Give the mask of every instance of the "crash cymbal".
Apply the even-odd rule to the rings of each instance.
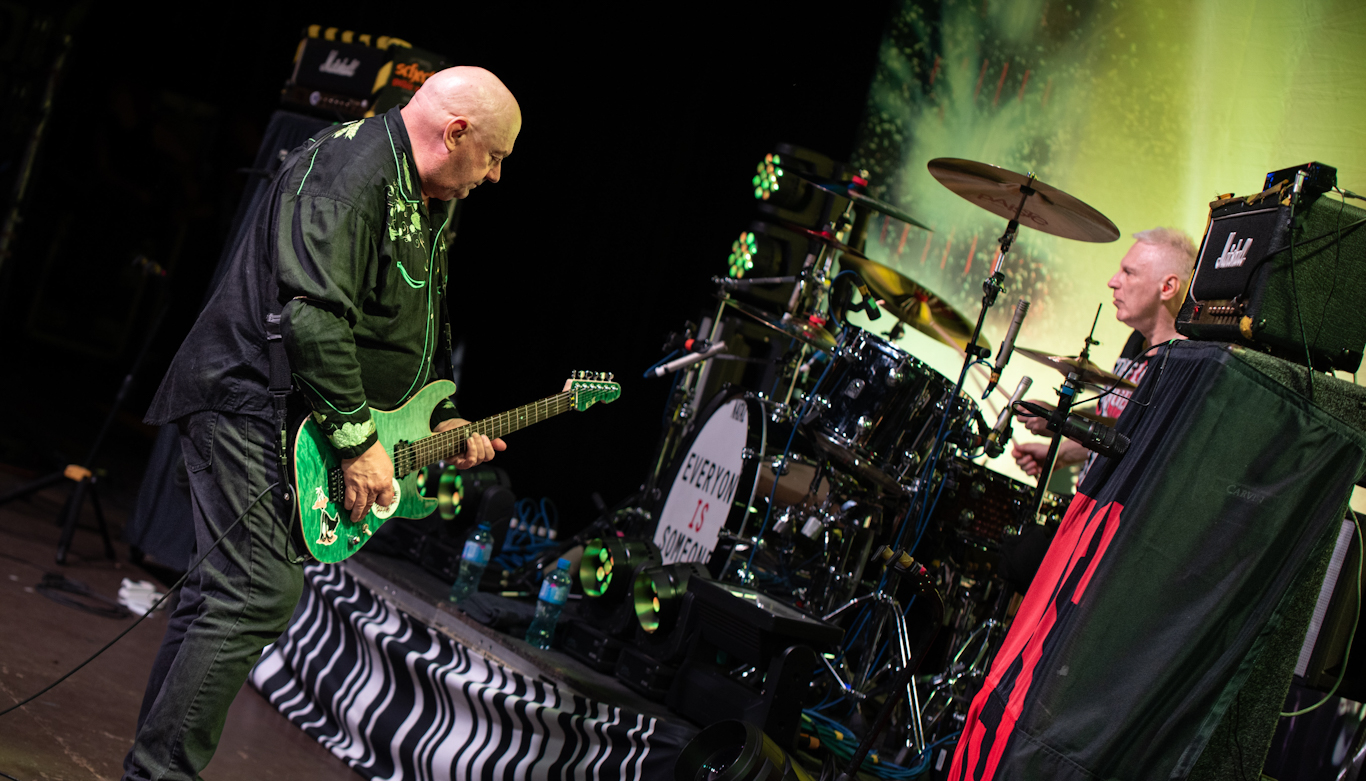
[[[739,301],[729,300],[726,305],[731,307],[766,326],[823,351],[830,352],[836,345],[836,339],[827,329],[806,319],[798,319],[786,314],[776,315]]]
[[[845,253],[840,260],[843,269],[856,271],[880,300],[884,308],[906,324],[927,335],[962,351],[972,334],[973,324],[940,298],[922,286],[889,267],[863,257]],[[983,348],[990,349],[988,341],[980,336],[978,342]]]
[[[1013,219],[1024,195],[1021,190],[1027,186],[1033,190],[1019,216],[1020,225],[1065,238],[1090,242],[1110,242],[1119,238],[1119,230],[1110,220],[1092,207],[1070,195],[1035,179],[993,165],[956,158],[937,158],[928,163],[929,172],[944,186],[970,202],[998,216]]]
[[[890,204],[867,195],[861,182],[843,182],[800,171],[790,170],[790,172],[816,188],[852,200],[855,204],[869,208],[906,223],[930,231],[934,230],[915,219],[905,212]]]
[[[1017,345],[1014,351],[1025,355],[1033,360],[1056,369],[1064,375],[1075,372],[1083,383],[1105,389],[1115,388],[1132,390],[1137,387],[1134,383],[1118,376],[1102,368],[1090,361],[1071,356],[1057,356]]]

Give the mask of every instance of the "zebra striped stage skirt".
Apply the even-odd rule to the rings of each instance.
[[[306,568],[306,588],[290,628],[269,648],[251,674],[251,683],[290,720],[367,778],[397,781],[401,779],[656,779],[672,777],[675,758],[695,730],[685,723],[671,722],[589,698],[501,665],[380,598],[342,565],[314,564]]]

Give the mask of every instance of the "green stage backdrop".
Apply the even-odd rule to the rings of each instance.
[[[1003,335],[1017,297],[1032,303],[1018,344],[1076,355],[1101,305],[1095,360],[1108,367],[1124,343],[1129,330],[1116,321],[1107,282],[1137,231],[1160,225],[1183,229],[1198,241],[1205,227],[1209,201],[1221,193],[1247,194],[1258,191],[1267,172],[1315,160],[1337,167],[1341,187],[1366,193],[1366,3],[1356,0],[1263,2],[1219,0],[1011,0],[909,0],[892,9],[853,162],[871,172],[874,193],[906,209],[936,230],[930,233],[877,219],[869,233],[868,254],[940,294],[971,319],[980,311],[980,289],[1005,223],[941,187],[927,172],[926,163],[936,157],[967,158],[1035,176],[1097,208],[1119,227],[1123,238],[1107,245],[1068,241],[1023,228],[1006,265],[1007,289],[986,321],[986,334],[995,346]],[[1017,355],[1001,384],[1008,392],[1025,371],[1037,380],[1032,396],[1052,399],[1060,377]],[[900,346],[955,378],[961,361],[954,351],[911,335]],[[982,406],[990,423],[1004,398],[998,395]],[[1020,477],[1008,455],[991,466]],[[982,379],[968,383],[981,396]]]

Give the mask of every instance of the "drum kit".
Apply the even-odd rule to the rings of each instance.
[[[1120,236],[1114,224],[1087,204],[1033,177],[965,159],[930,160],[929,171],[948,190],[1008,222],[983,288],[982,307],[974,323],[928,288],[846,243],[861,209],[930,231],[930,227],[867,192],[866,174],[845,182],[793,171],[808,186],[843,199],[844,208],[820,231],[784,225],[811,243],[801,274],[753,281],[794,284],[786,309],[770,309],[736,299],[718,278],[718,305],[708,333],[692,348],[697,356],[721,354],[722,322],[739,320],[792,347],[779,383],[767,393],[727,385],[693,414],[701,357],[678,378],[667,427],[654,458],[646,495],[657,507],[656,538],[666,561],[706,561],[719,577],[770,592],[816,617],[845,623],[847,641],[822,678],[827,701],[845,700],[855,709],[871,699],[909,657],[916,635],[909,591],[898,590],[892,564],[903,553],[912,554],[932,572],[951,612],[899,715],[907,751],[921,751],[942,732],[954,729],[1005,630],[1012,593],[995,574],[1001,547],[1028,526],[1060,519],[1065,499],[1012,479],[977,463],[991,429],[963,387],[968,369],[992,355],[981,326],[1003,287],[1005,260],[1020,226],[1078,241],[1107,242]],[[1013,349],[1079,383],[1110,388],[1133,386],[1081,357],[1056,356],[1021,347]],[[956,381],[897,346],[896,339],[909,328],[956,350],[964,360]],[[884,336],[848,323],[848,312],[861,309],[871,321],[886,313],[895,323]]]

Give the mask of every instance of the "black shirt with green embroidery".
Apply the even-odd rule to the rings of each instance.
[[[444,227],[452,209],[449,203],[433,200],[430,208],[424,203],[407,133],[398,108],[385,114],[335,127],[289,155],[256,213],[221,283],[177,354],[147,415],[148,423],[162,424],[198,411],[211,410],[270,416],[266,317],[277,313],[296,389],[307,398],[314,416],[342,458],[356,457],[377,441],[370,408],[385,410],[399,406],[434,378],[433,358],[439,346],[447,261]],[[432,415],[432,424],[459,416],[449,398]]]

